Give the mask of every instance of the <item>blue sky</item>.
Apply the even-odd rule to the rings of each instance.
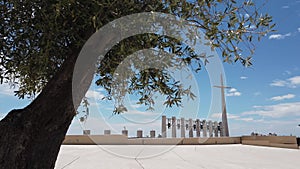
[[[253,57],[253,66],[250,68],[246,68],[239,64],[223,64],[226,77],[226,84],[233,88],[227,91],[227,104],[229,124],[231,135],[246,135],[252,132],[258,132],[263,134],[274,133],[282,135],[295,135],[300,136],[300,127],[296,127],[300,122],[300,0],[273,0],[268,2],[262,11],[268,13],[273,16],[277,31],[262,39],[262,41],[256,44],[256,51]],[[201,70],[199,74],[194,75],[193,81],[186,81],[187,85],[192,84],[197,87],[194,92],[199,94],[196,100],[192,101],[184,100],[184,107],[168,109],[162,106],[162,100],[160,96],[157,96],[157,103],[154,111],[145,111],[145,108],[135,104],[136,100],[135,96],[127,96],[125,101],[129,108],[128,112],[122,115],[112,115],[113,102],[104,101],[98,102],[93,98],[100,98],[105,94],[103,90],[92,86],[87,95],[91,104],[90,109],[91,114],[86,123],[81,124],[76,116],[69,130],[68,134],[82,134],[82,128],[91,129],[93,134],[102,134],[104,129],[110,129],[115,133],[119,133],[125,126],[129,131],[129,135],[135,135],[137,129],[143,129],[147,135],[151,129],[156,129],[160,134],[160,115],[165,114],[169,117],[173,116],[189,118],[194,118],[220,120],[220,94],[214,95],[219,99],[211,105],[211,100],[213,95],[211,86],[220,84],[210,84],[208,75],[206,70]],[[13,96],[13,90],[6,85],[0,85],[0,118],[4,117],[6,113],[12,109],[25,107],[31,100],[20,100]]]

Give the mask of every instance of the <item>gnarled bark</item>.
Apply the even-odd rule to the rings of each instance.
[[[37,98],[29,105],[23,109],[17,110],[12,110],[0,123],[0,169],[43,169],[54,168],[55,162],[62,142],[70,124],[75,114],[75,110],[72,99],[72,73],[79,51],[78,49],[73,51],[70,57],[66,60],[61,69],[54,78],[52,78]]]

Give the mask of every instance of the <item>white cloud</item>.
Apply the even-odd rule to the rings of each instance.
[[[230,114],[226,115],[228,116],[228,119],[239,119],[240,117],[241,116]]]
[[[250,122],[248,121],[253,121],[255,120],[251,117],[242,117],[238,115],[233,114],[229,114],[228,112],[227,117],[229,119],[237,120],[241,121],[245,121]],[[211,117],[214,118],[220,119],[222,118],[222,114],[220,113],[214,113],[216,114],[212,114]]]
[[[239,92],[236,92],[232,93],[228,93],[226,96],[230,97],[235,96],[241,96],[241,93]]]
[[[238,119],[240,116],[232,114],[227,113],[227,118],[230,119]],[[222,113],[215,113],[210,116],[212,118],[216,118],[221,119],[222,117]]]
[[[300,27],[296,30],[298,30],[299,33],[300,31]]]
[[[220,120],[221,116],[221,113],[215,113],[209,116],[212,118],[219,118]]]
[[[260,96],[261,94],[261,92],[256,92],[252,95],[256,96]]]
[[[233,88],[232,87],[229,91],[230,93],[237,92],[237,89]]]
[[[295,87],[299,85],[300,85],[300,76],[297,76],[293,77],[288,79],[288,80],[292,86],[292,87],[295,86]]]
[[[105,95],[98,91],[88,90],[85,96],[88,98],[103,99],[101,98],[105,97]]]
[[[230,97],[235,96],[240,96],[243,94],[236,89],[235,88],[231,88],[226,95],[226,96]]]
[[[291,36],[291,33],[287,33],[287,34],[282,35],[284,34],[274,34],[269,36],[269,39],[285,39],[287,37]]]
[[[296,87],[300,86],[300,76],[295,76],[288,79],[284,80],[274,80],[270,85],[270,86],[283,87],[298,88]]]
[[[255,120],[251,117],[246,117],[248,118],[239,118],[238,120],[249,122],[249,121],[253,121]]]
[[[270,86],[283,87],[287,85],[287,82],[283,80],[274,80],[270,85]]]
[[[300,117],[300,102],[295,102],[291,103],[285,103],[273,105],[265,106],[254,106],[253,108],[257,109],[252,111],[243,112],[242,115],[256,115],[266,117],[271,117],[276,118],[287,117],[296,116]]]
[[[295,97],[295,95],[293,94],[286,94],[288,95],[278,96],[273,97],[269,100],[275,101],[279,101],[287,99],[291,99]]]
[[[286,5],[287,6],[282,6],[283,9],[287,9],[290,8],[290,7]]]
[[[131,107],[135,109],[141,108],[145,105],[139,104],[130,104]]]
[[[150,116],[159,115],[160,113],[148,111],[144,111],[134,110],[127,110],[129,111],[124,114],[125,116],[128,115],[137,115]]]
[[[14,96],[14,89],[12,88],[7,84],[0,84],[0,95],[10,96]]]
[[[242,76],[239,78],[242,80],[248,79],[248,77]]]

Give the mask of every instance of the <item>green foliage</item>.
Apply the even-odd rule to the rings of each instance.
[[[83,115],[80,115],[79,119],[81,123],[82,122],[86,122],[87,117],[88,119],[89,113],[89,105],[90,105],[88,101],[88,98],[84,97],[82,100],[81,107],[82,110],[77,110],[76,114],[77,113],[78,116],[81,112]]]
[[[0,49],[0,61],[1,69],[0,76],[1,82],[9,82],[17,84],[19,87],[15,94],[21,98],[28,96],[32,96],[40,92],[47,83],[59,69],[70,54],[73,49],[82,47],[85,42],[98,28],[111,21],[120,17],[137,12],[149,10],[144,2],[110,0],[105,1],[67,0],[53,0],[49,1],[31,0],[5,0],[0,2],[1,8],[1,37],[2,45]],[[151,4],[156,7],[153,1]]]
[[[163,0],[159,1],[145,0],[102,0],[51,0],[47,1],[33,0],[0,0],[1,14],[1,30],[0,34],[2,43],[0,50],[0,83],[6,82],[17,85],[16,95],[20,98],[27,96],[31,97],[41,92],[47,83],[58,71],[74,49],[81,48],[88,38],[98,29],[107,23],[123,16],[139,12],[152,11],[170,13],[187,20],[192,25],[204,32],[212,49],[218,49],[225,62],[231,63],[240,61],[244,66],[252,66],[251,57],[255,49],[254,42],[273,30],[272,17],[266,14],[260,14],[259,9],[252,1],[216,0],[199,0],[195,1],[179,0]],[[153,34],[144,34],[125,39],[113,48],[99,64],[97,85],[104,87],[108,92],[107,98],[117,97],[118,103],[114,112],[119,113],[127,110],[122,104],[122,97],[127,93],[140,95],[139,103],[148,105],[150,109],[154,103],[152,97],[154,92],[158,92],[166,96],[166,106],[179,105],[183,96],[194,97],[189,88],[184,89],[180,83],[171,78],[170,74],[164,69],[150,69],[136,72],[133,78],[128,78],[124,83],[126,91],[119,90],[113,78],[113,73],[120,63],[129,55],[141,49],[155,48],[167,51],[175,55],[165,68],[189,64],[195,62],[197,66],[194,71],[200,70],[201,66],[200,58],[207,56],[196,55],[191,48],[185,45],[177,39]],[[142,62],[147,62],[147,57],[140,58]],[[245,47],[248,51],[242,51]]]

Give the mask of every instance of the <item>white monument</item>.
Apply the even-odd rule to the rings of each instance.
[[[222,136],[226,136],[229,137],[229,131],[228,127],[227,114],[226,108],[225,93],[224,89],[228,89],[231,87],[224,86],[222,74],[221,75],[221,86],[215,86],[213,87],[219,88],[221,89],[222,101],[222,126],[223,130],[220,130],[224,132],[223,134],[222,132]]]

